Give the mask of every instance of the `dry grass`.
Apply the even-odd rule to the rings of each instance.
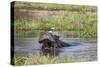
[[[29,65],[36,64],[34,65],[41,64],[51,64],[64,63],[72,62],[76,62],[81,61],[77,58],[71,58],[59,57],[55,56],[57,57],[52,57],[48,55],[46,56],[42,56],[36,55],[32,56],[34,55],[27,57],[19,57],[21,58],[16,57],[15,60],[15,65],[18,65],[16,66],[21,65]]]

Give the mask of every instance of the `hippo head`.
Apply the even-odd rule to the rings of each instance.
[[[55,40],[52,35],[53,34],[47,33],[45,33],[41,35],[39,39],[39,43],[41,43],[46,46],[51,46],[52,43],[56,41]]]

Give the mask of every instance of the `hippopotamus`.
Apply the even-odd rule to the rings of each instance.
[[[57,49],[63,47],[67,47],[71,45],[60,40],[58,35],[54,35],[51,33],[47,33],[49,32],[45,33],[41,35],[40,34],[39,43],[42,44],[41,51],[42,49],[42,54],[47,55],[47,54],[52,55],[57,55]]]

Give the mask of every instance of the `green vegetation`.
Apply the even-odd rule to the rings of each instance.
[[[14,26],[15,24],[15,29],[18,30],[19,28],[18,34],[24,35],[22,34],[30,35],[34,35],[39,33],[39,31],[37,31],[37,30],[42,29],[46,29],[50,30],[52,27],[56,29],[54,30],[65,31],[63,35],[65,35],[65,37],[66,37],[68,33],[66,32],[69,31],[74,31],[78,33],[76,34],[80,34],[76,37],[87,38],[96,38],[97,34],[97,29],[96,31],[97,26],[96,15],[94,14],[95,15],[89,14],[90,15],[82,14],[73,14],[65,16],[61,15],[63,16],[58,15],[50,16],[46,18],[40,19],[42,18],[34,19],[34,23],[30,22],[32,21],[22,20],[24,19],[18,20],[20,19],[16,20],[15,19],[15,23]],[[21,29],[24,31],[20,32],[20,30]],[[33,29],[38,29],[36,30],[33,31]],[[42,21],[43,19],[43,23]],[[29,32],[26,32],[27,31]]]
[[[48,11],[49,14],[51,12],[54,11],[58,14],[53,13],[52,15],[48,14],[46,15],[48,16],[44,17],[44,14],[46,14],[45,12],[42,17],[42,18],[38,16],[38,17],[33,18],[30,20],[28,19],[30,19],[28,16],[27,18],[27,13],[23,14],[24,13],[17,12],[18,16],[16,14],[14,24],[16,35],[21,36],[30,36],[30,37],[34,36],[38,36],[38,35],[41,31],[41,29],[45,29],[50,30],[52,28],[56,28],[54,29],[60,33],[61,34],[65,36],[63,37],[70,37],[67,35],[71,34],[75,34],[71,36],[75,37],[73,36],[75,36],[79,38],[96,38],[97,36],[97,18],[96,9],[98,9],[94,6],[83,6],[73,5],[57,4],[49,4],[33,3],[19,2],[15,2],[15,13],[19,10],[25,8],[23,9],[28,10],[32,9],[30,10],[32,11],[36,10],[41,12],[40,14],[42,15],[42,12],[46,11]],[[59,11],[62,11],[60,14]],[[34,17],[34,13],[33,16]],[[24,18],[23,16],[24,14]],[[26,19],[25,17],[26,15]]]
[[[25,2],[17,2],[19,1],[15,2],[15,6],[13,7],[18,8],[22,8],[20,9],[24,8],[23,9],[27,8],[27,9],[40,10],[61,10],[72,11],[76,11],[87,12],[85,11],[95,12],[96,11],[96,7],[94,6],[86,6],[72,5],[61,4],[57,4],[53,3],[55,4],[51,3],[39,3]]]
[[[54,56],[56,57],[52,57],[48,55],[46,56],[41,56],[35,55],[33,56],[25,57],[19,56],[15,57],[15,64],[16,66],[21,65],[26,65],[39,64],[50,64],[63,63],[74,62],[78,62],[81,61],[77,58],[70,58],[60,57]]]

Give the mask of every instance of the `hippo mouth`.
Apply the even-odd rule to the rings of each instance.
[[[50,49],[48,48],[52,47],[52,41],[51,41],[48,39],[44,39],[43,42],[44,47],[45,45],[45,49]]]
[[[54,53],[52,52],[53,44],[52,46],[52,41],[51,41],[48,39],[44,39],[42,43],[43,44],[42,47],[42,51],[44,55],[50,54],[53,55],[50,53]]]

